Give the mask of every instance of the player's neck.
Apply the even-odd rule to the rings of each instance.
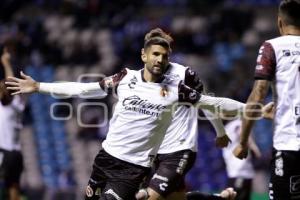
[[[291,35],[300,36],[300,28],[295,26],[290,25],[286,27],[284,31],[284,35]]]
[[[161,76],[154,75],[150,72],[148,71],[146,67],[145,68],[143,71],[143,75],[142,73],[143,77],[143,79],[147,82],[156,82],[161,79]]]

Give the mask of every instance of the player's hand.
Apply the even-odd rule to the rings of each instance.
[[[226,135],[225,135],[221,137],[217,137],[215,140],[215,144],[218,148],[222,148],[227,147],[230,142],[231,142],[230,138]]]
[[[237,193],[235,192],[233,188],[227,188],[221,192],[220,195],[221,197],[226,199],[227,200],[234,200],[236,196]]]
[[[262,116],[266,119],[272,119],[270,120],[274,119],[275,111],[275,106],[274,102],[269,102],[268,104],[264,105],[264,107],[262,109]]]
[[[8,77],[7,81],[5,83],[7,87],[7,89],[12,91],[13,92],[12,95],[16,95],[19,94],[37,92],[39,88],[39,83],[37,82],[29,76],[25,75],[22,71],[20,74],[22,78],[23,79],[21,79],[14,77]]]
[[[10,64],[11,60],[11,55],[8,51],[6,47],[5,46],[2,54],[1,57],[1,63],[4,65],[2,66],[6,66]]]
[[[242,159],[247,158],[248,154],[248,146],[243,145],[239,144],[233,151],[233,153],[235,156],[236,157],[240,159]]]
[[[149,197],[147,190],[148,189],[142,188],[144,189],[141,189],[136,193],[135,198],[138,200],[147,200]]]

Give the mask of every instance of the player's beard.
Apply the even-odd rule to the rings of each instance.
[[[166,66],[162,65],[147,65],[146,63],[146,67],[149,73],[150,72],[153,76],[158,76],[156,77],[162,76],[165,72]]]

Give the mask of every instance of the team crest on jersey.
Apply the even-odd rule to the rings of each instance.
[[[169,91],[167,86],[165,85],[161,88],[160,93],[160,94],[163,98],[164,97],[168,96]]]
[[[93,193],[93,189],[88,185],[86,189],[86,196],[88,197],[92,197],[94,192]]]

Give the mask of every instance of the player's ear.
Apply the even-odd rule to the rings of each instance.
[[[278,17],[277,24],[279,31],[281,35],[284,35],[284,30],[283,26],[284,28],[284,23],[281,16],[279,15]]]
[[[145,55],[145,50],[143,47],[141,50],[141,58],[144,63],[147,61],[146,54]]]

